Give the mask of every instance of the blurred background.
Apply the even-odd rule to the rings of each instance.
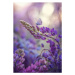
[[[17,50],[19,48],[23,49],[25,51],[26,55],[26,59],[27,63],[26,61],[27,67],[32,61],[34,64],[33,59],[34,61],[39,54],[42,49],[41,47],[41,43],[44,43],[45,47],[45,48],[49,48],[49,45],[44,41],[40,40],[36,40],[29,32],[29,31],[26,30],[20,22],[20,20],[23,20],[34,26],[35,26],[38,19],[40,18],[42,21],[42,25],[39,25],[39,27],[46,26],[44,27],[55,28],[57,30],[58,34],[62,34],[62,3],[47,3],[49,2],[45,3],[47,2],[43,3],[42,2],[40,3],[41,2],[35,3],[36,2],[32,3],[21,3],[17,2],[15,3],[14,1],[13,6],[13,17],[14,33],[14,49],[13,51]],[[30,61],[27,60],[30,59]]]

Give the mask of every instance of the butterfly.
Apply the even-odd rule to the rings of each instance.
[[[39,18],[36,23],[36,25],[42,25],[42,20]]]

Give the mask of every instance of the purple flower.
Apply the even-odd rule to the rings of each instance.
[[[39,32],[40,29],[37,25],[36,27]]]
[[[47,53],[43,53],[42,56],[46,58],[48,57],[48,54]]]
[[[34,44],[35,46],[36,42],[34,39],[30,38],[29,41],[33,44]]]
[[[52,68],[55,66],[52,64],[49,65],[51,69]]]
[[[25,60],[25,58],[23,58],[25,55],[24,50],[20,49],[19,49],[15,51],[14,56],[14,72],[22,72],[24,68],[24,64],[23,63]]]
[[[37,66],[39,66],[39,62],[37,60],[35,64]]]
[[[51,60],[52,58],[52,56],[50,56],[49,55],[48,60]]]
[[[44,44],[42,42],[41,46],[44,47]]]
[[[56,60],[58,56],[58,51],[55,51],[55,55],[54,53]]]
[[[17,53],[19,56],[24,57],[25,55],[24,50],[20,49],[18,49],[14,52]]]
[[[41,36],[38,32],[37,35],[37,37],[40,37]]]
[[[26,69],[26,71],[31,71],[31,66],[28,66]]]
[[[47,34],[44,35],[47,37],[49,37],[49,35]]]
[[[51,49],[49,51],[53,53],[51,54],[54,54],[56,50],[55,42],[54,42],[51,40],[49,40]]]
[[[45,42],[50,43],[50,39],[49,39]]]
[[[60,40],[59,38],[55,38],[55,39],[58,43]]]
[[[37,67],[34,63],[34,69],[38,68]]]
[[[51,35],[53,36],[57,34],[57,33],[56,29],[55,31],[53,27],[51,30]]]
[[[62,50],[62,49],[59,45],[55,45],[57,46],[57,49]]]
[[[41,49],[40,45],[38,48],[37,46],[37,50],[41,50]]]
[[[41,66],[39,69],[40,72],[43,71],[43,67]]]
[[[50,41],[50,47],[56,46],[55,45],[55,44],[51,39]]]
[[[40,32],[45,33],[46,32],[46,28],[45,27],[41,27],[40,30]]]
[[[50,29],[46,27],[46,32],[49,33],[50,33]]]
[[[42,66],[45,71],[49,70],[48,69],[46,65],[44,65]]]
[[[59,55],[59,59],[62,59],[62,55]]]
[[[59,34],[58,37],[61,38],[62,38],[62,35]]]
[[[47,63],[45,59],[40,59],[39,62],[40,65],[46,64]]]
[[[41,35],[41,39],[44,40],[47,38],[42,36]]]
[[[60,49],[60,47],[61,46],[57,45],[57,49]]]
[[[37,35],[35,34],[32,35],[37,39]]]
[[[51,40],[49,39],[45,42],[50,43],[50,47],[53,46],[55,46],[55,43]]]
[[[56,49],[55,45],[54,47],[51,47],[51,51],[53,55],[54,54],[56,50]]]
[[[19,58],[22,63],[26,60],[25,59],[21,57],[22,58]]]
[[[30,32],[33,36],[35,34],[34,31],[30,31]]]
[[[31,63],[31,69],[35,68],[34,67],[33,63],[32,65]]]
[[[41,37],[42,36],[38,33],[33,35],[36,39],[40,39]]]
[[[35,71],[36,70],[32,70],[33,74]]]
[[[30,27],[33,28],[33,31],[36,31],[34,26]]]
[[[20,67],[22,70],[24,68],[24,64],[21,64]]]
[[[33,53],[28,56],[33,58],[32,59],[30,59],[27,57],[28,53],[26,53],[26,60],[28,60],[30,62],[30,64],[28,65],[23,67],[23,65],[22,64],[20,64],[21,66],[19,67],[19,66],[17,67],[19,69],[20,67],[23,67],[24,68],[24,67],[28,67],[25,69],[24,70],[22,69],[23,70],[22,72],[46,72],[47,69],[48,69],[48,67],[53,69],[52,70],[50,69],[47,72],[54,72],[54,71],[57,72],[58,69],[61,67],[59,66],[61,61],[60,59],[61,59],[61,55],[58,54],[58,51],[61,51],[57,49],[60,49],[60,46],[59,45],[56,45],[57,43],[54,42],[54,40],[57,42],[59,42],[60,40],[59,38],[61,38],[62,36],[61,35],[58,35],[58,37],[56,38],[52,36],[55,36],[57,34],[57,31],[54,28],[51,29],[47,27],[41,27],[40,29],[38,26],[36,26],[37,30],[36,31],[34,27],[27,24],[27,25],[25,25],[25,27],[36,39],[42,39],[42,40],[45,40],[47,36],[47,38],[50,38],[46,42],[50,44],[50,48],[47,54],[47,52],[44,52],[44,53],[39,54],[39,57],[38,54],[34,56],[31,55],[36,54],[33,52],[34,53],[30,52],[30,53]],[[25,63],[23,59],[24,56],[22,52],[17,52],[19,56],[21,56],[23,58],[19,60],[22,63],[23,62]],[[28,46],[31,48],[33,47],[33,45]],[[44,47],[44,44],[42,43],[41,46]],[[36,23],[37,25],[40,25],[40,23]],[[36,60],[34,61],[33,59],[35,57]],[[31,63],[30,60],[32,60],[33,62]],[[21,45],[21,48],[22,48],[22,45]],[[59,64],[56,63],[58,62]],[[48,61],[46,59],[48,59]],[[19,62],[17,61],[17,63]],[[31,66],[29,66],[31,64]],[[58,68],[58,66],[60,67]],[[19,70],[18,72],[20,72]],[[14,57],[17,58],[14,56]],[[29,66],[29,67],[26,66]],[[41,55],[43,55],[41,56]],[[39,59],[37,60],[37,59]],[[51,60],[49,61],[49,60]],[[37,61],[35,62],[35,61]],[[33,64],[33,63],[35,63]],[[48,66],[48,65],[50,65]],[[24,24],[23,24],[24,25]],[[39,32],[40,32],[40,33]],[[52,37],[52,38],[51,37]],[[53,38],[54,38],[54,39]],[[36,49],[37,50],[37,49]],[[21,50],[20,50],[21,51]],[[49,53],[49,54],[48,54]],[[43,56],[43,57],[42,57]],[[20,57],[19,57],[20,58]],[[15,61],[15,60],[14,60]],[[49,67],[50,66],[50,67]]]
[[[46,69],[47,68],[46,65],[43,65],[43,68]]]

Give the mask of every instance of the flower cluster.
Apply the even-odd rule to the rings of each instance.
[[[44,59],[40,59],[40,60],[35,62],[35,64],[32,64],[25,69],[25,72],[35,72],[33,73],[38,72],[47,72],[48,68],[47,67],[47,61]]]
[[[20,49],[19,49],[15,51],[14,56],[14,72],[23,72],[24,69],[25,71],[25,67],[23,63],[25,60],[24,56],[25,56],[24,50]]]
[[[35,39],[31,38],[28,39],[24,38],[24,39],[19,36],[16,34],[14,36],[14,50],[13,50],[15,54],[15,51],[18,49],[23,49],[25,54],[26,60],[26,64],[25,62],[26,66],[27,66],[34,62],[34,61],[39,54],[36,52],[38,51],[42,48],[41,47],[36,45],[36,43]],[[30,59],[30,60],[29,61],[29,59]]]
[[[53,35],[54,37],[57,33],[57,31],[53,28],[51,29],[47,27],[43,27],[39,28],[37,25],[35,30],[35,27],[30,25],[30,24],[27,23],[22,20],[20,21],[27,30],[37,39],[41,39],[44,40],[48,38],[50,38],[57,42],[59,42],[59,38],[63,37],[59,34],[56,38],[53,38]]]
[[[43,49],[41,53],[36,57],[35,58],[35,62],[33,62],[29,65],[25,66],[27,65],[24,65],[27,60],[29,60],[29,57],[28,59],[29,56],[27,58],[27,55],[30,55],[31,54],[26,53],[24,52],[26,51],[21,50],[24,48],[20,47],[22,49],[19,49],[15,51],[14,56],[14,72],[25,72],[26,73],[31,72],[35,73],[36,72],[61,72],[62,64],[62,60],[61,45],[61,41],[60,41],[62,37],[60,34],[58,35],[56,30],[53,28],[51,29],[47,27],[41,27],[41,28],[37,26],[36,25],[36,29],[34,26],[32,26],[29,24],[21,20],[22,21],[20,21],[27,30],[33,35],[35,39],[39,39],[46,40],[46,43],[49,43],[50,48],[49,49],[45,49],[44,46],[43,42],[41,45],[41,46]],[[30,52],[32,55],[36,54],[32,52],[34,51],[30,51]],[[28,47],[28,42],[26,43],[27,45]],[[29,48],[32,49],[30,48],[31,46],[30,44]],[[27,54],[26,56],[25,57],[25,54]],[[31,39],[30,41],[32,41]],[[34,56],[33,57],[34,59]]]

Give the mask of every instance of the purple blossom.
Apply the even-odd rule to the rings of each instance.
[[[47,68],[46,65],[43,65],[43,67],[46,71]]]
[[[55,46],[51,47],[51,50],[49,50],[53,53],[51,54],[54,54],[56,50],[56,47]]]
[[[37,38],[41,38],[41,36],[38,32],[37,34]]]
[[[49,39],[45,42],[50,43],[50,47],[53,46],[55,46],[55,43],[50,39]]]
[[[14,56],[14,72],[23,72],[24,68],[24,66],[23,62],[25,61],[24,57],[25,55],[23,50],[21,49],[19,49],[15,51]]]
[[[27,69],[25,70],[30,72],[31,70],[31,66],[29,66],[26,68]]]
[[[47,26],[46,28],[46,32],[49,33],[50,33],[50,30]]]
[[[34,26],[30,27],[33,28],[33,31],[36,31]]]
[[[33,63],[32,65],[31,63],[31,69],[35,68],[34,67]]]
[[[44,40],[48,38],[48,40],[46,42],[50,44],[49,55],[47,53],[43,53],[39,55],[39,59],[40,58],[38,61],[37,59],[35,63],[35,60],[33,64],[32,62],[29,68],[28,65],[25,70],[25,72],[47,72],[45,71],[49,72],[53,72],[51,71],[56,72],[60,67],[61,69],[60,65],[61,67],[60,63],[61,65],[61,59],[60,61],[61,56],[58,55],[58,50],[60,47],[61,46],[57,46],[55,45],[57,44],[59,43],[57,43],[55,44],[55,41],[54,40],[56,40],[56,42],[59,42],[60,40],[61,39],[58,39],[62,37],[61,36],[57,36],[60,37],[59,38],[55,38],[57,37],[52,37],[57,34],[57,32],[54,28],[50,29],[48,27],[44,27],[38,28],[40,27],[36,26],[37,30],[35,30],[35,28],[31,26],[25,25],[27,26],[25,26],[28,31],[37,39],[41,39]],[[43,46],[45,45],[41,44],[42,47],[45,47]],[[43,33],[41,33],[37,32],[39,31]],[[47,68],[50,66],[50,69]],[[48,60],[49,61],[46,60],[47,58]],[[33,57],[34,59],[34,56]],[[56,68],[58,69],[55,69]]]
[[[41,65],[39,69],[40,72],[43,71],[43,67]]]
[[[52,68],[55,66],[52,64],[49,65],[51,69]]]
[[[41,37],[42,36],[38,33],[33,35],[36,39],[40,39]]]
[[[59,34],[58,37],[61,38],[62,38],[62,35]]]
[[[60,40],[59,38],[55,38],[55,39],[58,43]]]
[[[31,64],[31,66],[28,66],[25,70],[25,72],[43,72],[48,70],[46,65],[44,64],[46,64],[46,60],[44,59],[40,59],[40,60],[35,62],[35,64]]]
[[[39,62],[39,64],[46,64],[48,62],[44,59],[40,59]]]
[[[24,50],[20,49],[18,49],[14,52],[17,53],[19,56],[24,57],[25,55]]]
[[[37,60],[35,63],[36,66],[39,66],[39,62]]]
[[[42,56],[46,58],[48,57],[48,54],[47,53],[43,53]]]
[[[41,49],[40,45],[38,48],[37,46],[37,50],[41,50]]]
[[[40,29],[37,25],[36,27],[39,32]]]
[[[52,56],[50,56],[49,55],[48,60],[51,60],[52,58]]]
[[[47,37],[49,37],[49,35],[47,34],[44,35]]]
[[[59,55],[59,59],[62,59],[62,55]]]
[[[42,36],[41,35],[41,39],[44,40],[47,38]]]
[[[56,60],[58,56],[58,51],[54,51],[56,52],[54,53]]]
[[[24,58],[20,57],[19,59],[22,63],[26,60]]]
[[[45,42],[50,43],[50,39],[49,39]]]
[[[51,30],[51,35],[53,36],[57,34],[57,33],[56,29],[55,31],[53,27]]]
[[[36,43],[37,42],[33,39],[31,38],[29,39],[28,39],[31,43],[35,45]]]
[[[59,45],[57,45],[57,49],[61,49]]]
[[[38,67],[34,64],[33,68],[36,69]]]
[[[36,72],[34,71],[36,70],[32,70],[32,73]]]
[[[56,46],[55,45],[55,44],[51,39],[50,41],[50,47]]]
[[[46,32],[46,28],[44,26],[40,28],[40,32],[45,33]]]
[[[44,47],[44,44],[42,42],[41,46]]]

